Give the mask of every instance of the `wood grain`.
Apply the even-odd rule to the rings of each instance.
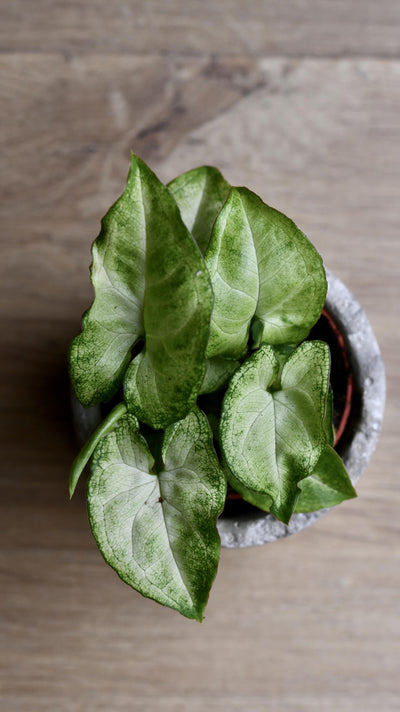
[[[159,54],[188,55],[220,54],[234,56],[280,55],[289,56],[364,56],[395,57],[399,55],[400,43],[400,15],[397,0],[382,0],[378,4],[373,0],[334,0],[303,0],[296,2],[277,0],[254,0],[245,4],[240,0],[192,0],[186,3],[179,0],[128,0],[112,3],[102,0],[71,0],[65,4],[52,0],[40,0],[27,4],[27,0],[14,0],[4,7],[0,35],[0,46],[9,51],[52,51],[68,53],[84,52],[119,53],[132,52],[147,54],[156,50]]]
[[[400,388],[398,375],[400,286],[399,281],[400,95],[399,16],[397,2],[326,2],[309,0],[299,3],[186,2],[24,2],[16,0],[2,9],[0,71],[0,118],[3,143],[1,170],[0,430],[2,434],[0,498],[0,708],[12,712],[86,712],[90,710],[157,712],[314,712],[397,711],[400,705],[399,530]],[[289,214],[312,239],[329,267],[351,288],[366,310],[382,348],[387,371],[388,403],[380,445],[358,488],[359,499],[344,504],[303,534],[273,545],[240,551],[224,550],[202,627],[131,592],[102,561],[89,531],[83,484],[71,503],[67,496],[67,474],[76,450],[70,419],[66,357],[69,341],[79,329],[80,315],[92,299],[88,276],[91,242],[98,232],[100,218],[123,189],[131,149],[146,159],[165,181],[195,164],[216,163],[233,183],[251,186],[269,203]]]

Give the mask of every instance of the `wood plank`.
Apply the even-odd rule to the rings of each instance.
[[[3,582],[3,605],[8,614],[3,628],[8,644],[2,661],[4,702],[16,700],[22,706],[5,705],[5,709],[21,709],[29,693],[34,704],[27,710],[50,709],[52,704],[63,709],[105,708],[123,709],[130,698],[132,709],[157,709],[161,701],[191,704],[193,697],[202,712],[211,703],[221,706],[231,698],[244,705],[265,700],[266,709],[275,710],[269,700],[288,701],[313,699],[313,709],[319,699],[329,711],[346,699],[359,704],[380,698],[392,710],[391,700],[399,700],[396,671],[399,651],[398,590],[398,553],[387,547],[385,536],[371,535],[370,521],[361,520],[356,537],[353,525],[347,533],[340,528],[354,515],[346,506],[297,538],[257,549],[223,552],[218,579],[213,590],[205,624],[200,627],[132,593],[103,563],[96,549],[14,547],[2,558]]]
[[[274,0],[242,4],[241,0],[195,1],[183,3],[178,0],[132,0],[119,3],[110,3],[105,0],[71,0],[67,3],[40,0],[27,4],[25,0],[14,0],[3,7],[0,37],[0,46],[7,51],[34,51],[124,53],[129,52],[192,55],[216,54],[241,56],[282,55],[295,57],[314,56],[365,56],[398,57],[400,47],[400,15],[397,0],[359,0],[351,2],[347,0],[304,0],[297,2]]]

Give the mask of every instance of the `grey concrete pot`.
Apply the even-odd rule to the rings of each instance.
[[[352,413],[340,453],[353,483],[356,483],[368,464],[376,446],[382,422],[385,399],[385,376],[383,362],[376,339],[363,309],[341,281],[327,270],[328,288],[326,307],[340,329],[346,341],[357,395],[357,408],[353,408]],[[330,510],[326,509],[311,513],[293,515],[288,526],[278,521],[274,517],[244,503],[242,512],[231,515],[223,513],[218,521],[218,525],[222,546],[231,548],[253,546],[271,542],[298,532],[315,522]],[[72,400],[73,417],[76,431],[81,444],[85,442],[102,419],[100,405],[85,410],[73,395]]]

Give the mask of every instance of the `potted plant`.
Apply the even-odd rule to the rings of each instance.
[[[93,244],[91,274],[96,299],[83,317],[82,331],[72,342],[69,355],[70,376],[79,404],[89,409],[108,402],[105,418],[87,440],[70,470],[71,497],[81,473],[91,457],[91,471],[88,484],[88,509],[92,532],[105,559],[128,584],[146,596],[201,621],[218,563],[221,542],[216,523],[226,503],[227,483],[252,509],[253,520],[272,521],[289,531],[292,517],[306,517],[355,496],[354,487],[334,446],[333,407],[330,348],[324,340],[306,339],[321,315],[326,300],[327,280],[321,258],[304,234],[287,217],[263,203],[259,197],[245,188],[231,188],[216,168],[204,167],[183,174],[165,187],[139,158],[132,155],[126,190],[103,218],[100,234]],[[228,545],[231,532],[221,529]]]

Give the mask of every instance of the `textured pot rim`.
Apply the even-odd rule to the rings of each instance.
[[[359,409],[356,425],[340,454],[344,462],[353,484],[356,483],[367,466],[376,447],[383,418],[385,399],[385,374],[383,362],[373,330],[362,307],[340,279],[327,269],[328,291],[325,306],[341,330],[347,343],[352,370],[360,398]],[[318,520],[331,509],[325,509],[310,513],[293,514],[288,526],[277,520],[271,514],[255,509],[235,516],[221,515],[217,524],[222,546],[228,548],[241,548],[259,545],[275,541],[301,531]],[[72,414],[76,433],[79,441],[84,444],[101,420],[101,412],[100,405],[85,409],[71,392]]]
[[[386,386],[384,366],[379,347],[371,326],[361,305],[338,277],[327,269],[328,291],[325,306],[340,328],[347,342],[352,370],[360,398],[359,409],[356,425],[341,453],[342,458],[353,484],[358,481],[369,462],[376,447],[383,419]],[[315,522],[331,510],[325,509],[310,513],[293,514],[288,526],[268,514],[260,513],[255,509],[236,518],[220,516],[218,527],[222,546],[230,548],[255,546],[275,541],[301,531]]]

